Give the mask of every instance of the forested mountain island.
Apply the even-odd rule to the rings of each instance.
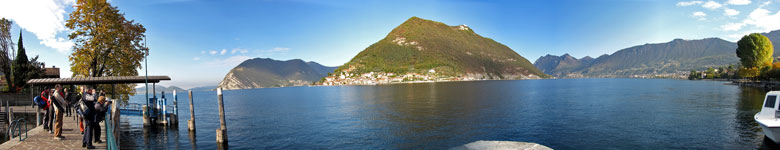
[[[567,54],[560,56],[550,55],[542,56],[535,61],[534,65],[545,73],[560,78],[585,78],[589,77],[602,78],[629,77],[657,77],[680,78],[687,78],[687,73],[693,70],[704,70],[710,67],[726,66],[739,63],[739,59],[736,55],[737,44],[718,38],[708,38],[704,39],[692,40],[675,39],[669,42],[663,43],[649,44],[639,45],[619,50],[613,54],[600,56],[594,59],[588,56],[578,59]],[[780,30],[776,30],[768,33],[762,33],[766,36],[774,43],[780,42]],[[778,56],[777,51],[773,55]]]
[[[225,76],[223,80],[219,83],[219,87],[226,89],[244,89],[257,88],[276,87],[299,86],[303,86],[310,85],[324,77],[335,69],[335,67],[328,67],[312,61],[306,62],[299,59],[286,60],[286,61],[275,60],[268,58],[253,58],[245,61],[229,71]]]
[[[535,67],[526,59],[510,48],[489,38],[482,37],[466,25],[450,26],[443,23],[424,19],[416,17],[412,17],[394,29],[385,37],[359,53],[348,62],[336,69],[334,73],[322,79],[318,84],[325,85],[348,85],[381,84],[408,82],[453,81],[499,79],[535,79],[548,77]]]

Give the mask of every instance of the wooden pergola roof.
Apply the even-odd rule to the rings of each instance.
[[[27,84],[40,85],[52,85],[56,84],[73,85],[78,85],[101,84],[122,84],[141,83],[145,83],[147,80],[146,76],[112,76],[108,77],[86,77],[64,78],[52,78],[32,79],[27,81]],[[167,76],[148,76],[148,83],[158,83],[162,80],[172,80]]]

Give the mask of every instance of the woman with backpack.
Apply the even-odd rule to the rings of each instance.
[[[41,109],[44,110],[44,130],[46,131],[50,131],[51,129],[49,125],[50,116],[49,109],[50,103],[49,98],[49,91],[48,89],[44,89],[41,93],[40,98],[41,96],[41,101],[42,99],[45,104]]]

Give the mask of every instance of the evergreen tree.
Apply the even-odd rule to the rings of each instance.
[[[30,68],[29,61],[27,57],[25,49],[23,45],[23,42],[22,33],[20,29],[20,36],[18,42],[16,57],[14,61],[13,74],[14,80],[13,78],[14,88],[15,88],[13,91],[21,90],[26,84],[26,81],[30,79]]]

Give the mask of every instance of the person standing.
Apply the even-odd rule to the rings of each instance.
[[[65,100],[63,89],[59,84],[55,85],[55,91],[52,96],[54,98],[51,100],[54,107],[55,116],[54,121],[54,139],[58,140],[62,140],[64,138],[62,135],[62,130],[63,116],[65,109],[64,110],[66,102],[67,103]]]
[[[95,110],[94,108],[95,112],[94,116],[95,120],[92,123],[94,139],[95,144],[96,143],[103,143],[100,139],[101,133],[101,128],[99,124],[99,122],[103,121],[104,117],[105,119],[106,107],[105,108],[106,97],[104,96],[99,96],[97,103],[94,104]]]
[[[64,110],[65,115],[63,115],[67,117],[71,116],[71,111],[70,106],[71,108],[71,101],[70,103],[71,98],[71,94],[68,89],[69,88],[63,88],[64,97],[63,95],[63,97],[65,101],[64,108],[65,112]]]
[[[87,110],[81,110],[85,112],[83,112],[83,116],[84,116],[82,121],[86,124],[85,130],[82,141],[82,147],[87,147],[88,149],[92,149],[96,148],[92,145],[92,134],[94,129],[91,122],[94,120],[94,108],[95,96],[94,89],[89,89],[83,95],[83,100],[85,104],[86,106],[87,104]]]
[[[41,93],[40,98],[47,104],[43,106],[45,107],[40,108],[44,110],[44,119],[43,117],[44,122],[43,124],[45,132],[46,131],[51,130],[49,126],[47,125],[48,123],[49,114],[48,112],[50,104],[49,101],[49,90],[44,89]]]

